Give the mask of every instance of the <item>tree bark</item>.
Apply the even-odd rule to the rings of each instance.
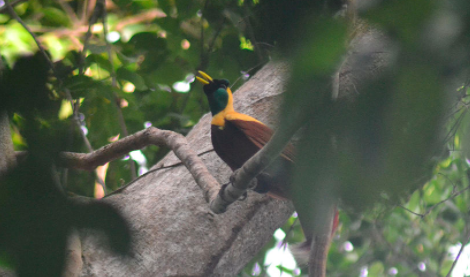
[[[11,137],[10,126],[7,111],[0,111],[0,174],[5,173],[8,169],[13,167],[16,163],[16,158]]]
[[[293,211],[290,201],[275,200],[263,195],[250,192],[246,200],[235,203],[229,207],[226,213],[219,215],[211,213],[201,191],[183,165],[157,171],[138,180],[120,193],[112,195],[104,200],[118,208],[128,220],[134,233],[134,244],[135,257],[130,259],[119,258],[104,250],[106,244],[100,235],[92,231],[81,231],[83,265],[82,276],[232,276],[237,274],[271,238],[274,231],[284,224]],[[275,116],[288,67],[282,63],[269,63],[235,93],[235,107],[238,111],[252,115],[272,126],[275,121]],[[210,137],[210,115],[206,114],[188,135],[188,141],[199,154],[212,148]],[[211,172],[220,183],[227,183],[232,171],[212,152],[201,156]],[[178,159],[171,152],[160,162],[154,168],[177,163]]]
[[[16,162],[16,158],[14,150],[11,136],[9,120],[7,112],[4,110],[0,110],[0,176],[5,173],[10,169],[15,166]],[[11,270],[0,268],[0,276],[7,277],[14,276],[14,274]],[[1,73],[1,65],[0,67],[0,75]]]

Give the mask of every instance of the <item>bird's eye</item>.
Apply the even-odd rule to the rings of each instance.
[[[224,90],[225,89],[228,87],[224,84],[221,84],[221,86]]]

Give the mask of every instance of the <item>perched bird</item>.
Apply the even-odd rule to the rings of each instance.
[[[250,116],[236,112],[233,107],[233,98],[231,90],[229,86],[229,81],[224,79],[213,79],[206,73],[199,71],[200,76],[196,77],[198,81],[204,84],[204,91],[208,99],[211,112],[213,117],[211,123],[211,137],[215,152],[232,170],[238,169],[267,143],[273,135],[273,130],[258,120]],[[276,198],[287,199],[288,195],[287,185],[290,181],[290,172],[293,166],[294,154],[294,147],[290,143],[284,150],[280,157],[266,170],[257,177],[258,184],[254,191],[261,193],[267,193]]]
[[[256,119],[250,116],[236,112],[233,107],[233,96],[229,85],[229,81],[224,79],[214,79],[204,72],[199,71],[199,75],[195,78],[204,85],[203,89],[207,97],[212,115],[211,128],[211,139],[215,151],[222,160],[233,170],[240,168],[245,162],[260,150],[263,146],[267,144],[273,134],[273,130],[263,123]],[[288,144],[285,148],[280,156],[264,171],[257,176],[257,187],[253,190],[260,193],[266,193],[275,198],[290,199],[289,192],[289,185],[291,182],[292,171],[295,157],[295,150],[293,144]],[[297,210],[307,241],[298,248],[303,251],[308,253],[312,232],[304,228],[302,211]],[[338,214],[336,210],[333,221],[332,234],[335,232],[338,224]]]

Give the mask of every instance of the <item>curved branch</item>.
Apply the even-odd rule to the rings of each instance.
[[[203,191],[205,200],[209,202],[217,196],[220,186],[219,184],[209,172],[203,162],[191,148],[185,137],[178,133],[171,131],[163,130],[153,127],[146,129],[107,145],[91,153],[79,153],[63,152],[59,154],[58,159],[59,165],[66,167],[92,170],[99,166],[123,156],[132,151],[141,149],[151,144],[170,148],[186,167],[195,179],[197,184]]]

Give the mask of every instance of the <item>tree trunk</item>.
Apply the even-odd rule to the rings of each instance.
[[[249,193],[247,199],[231,205],[226,213],[219,215],[212,214],[203,198],[202,192],[184,166],[180,165],[152,173],[138,180],[120,193],[112,195],[104,200],[118,208],[128,220],[134,233],[134,242],[135,258],[126,260],[113,256],[109,251],[103,251],[105,243],[98,234],[91,231],[81,232],[83,265],[82,276],[234,276],[252,259],[271,238],[274,231],[284,224],[293,211],[293,207],[289,201],[276,200],[264,195]],[[269,63],[248,82],[235,92],[235,107],[238,111],[252,115],[272,126],[285,80],[287,65],[280,63]],[[188,141],[199,154],[212,148],[210,137],[210,115],[206,114],[188,135]],[[217,156],[213,151],[201,156],[209,169],[221,184],[228,182],[231,171]],[[178,159],[171,152],[153,168],[179,163]]]

